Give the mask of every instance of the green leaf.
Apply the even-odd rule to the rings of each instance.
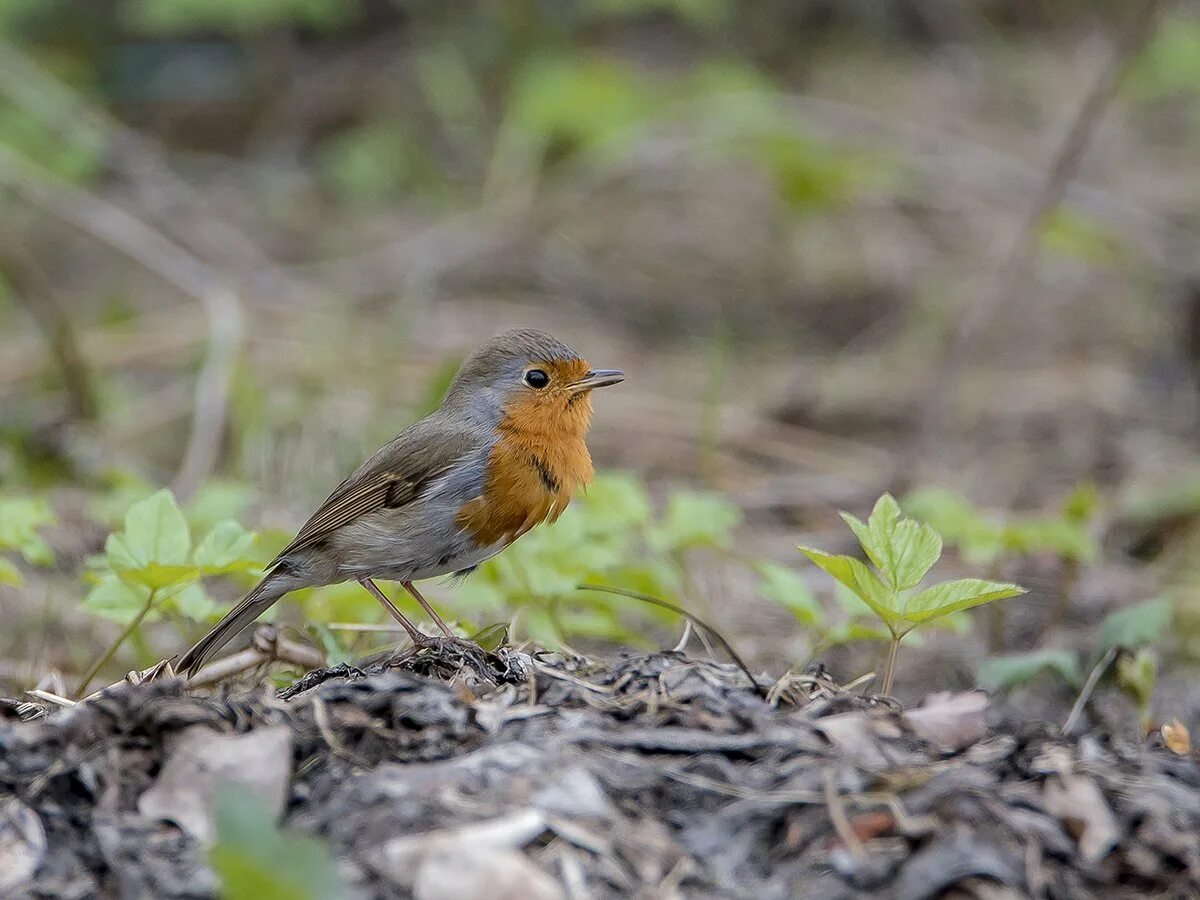
[[[909,597],[901,617],[915,624],[924,623],[951,613],[1026,593],[1025,589],[1015,584],[994,582],[980,579],[967,578],[937,584]]]
[[[891,632],[885,628],[877,626],[852,621],[837,626],[830,630],[825,638],[834,646],[851,643],[862,642],[888,642],[893,639]]]
[[[727,547],[730,541],[733,529],[741,522],[741,512],[730,501],[716,494],[680,491],[672,494],[668,501],[667,509],[661,526],[652,532],[652,542],[661,549],[675,551],[704,546],[711,547]]]
[[[236,521],[227,520],[219,523],[202,539],[193,553],[192,560],[206,575],[245,571],[256,567],[256,561],[249,555],[257,536],[252,532],[248,531]]]
[[[981,684],[990,689],[1005,689],[1030,682],[1044,672],[1054,672],[1071,686],[1078,686],[1083,681],[1076,652],[1060,648],[1050,648],[1030,652],[996,657],[985,661],[979,668],[979,679]]]
[[[133,620],[149,599],[149,590],[143,587],[127,584],[114,574],[108,574],[103,577],[91,590],[83,602],[83,608],[96,615],[124,624]],[[157,610],[152,610],[145,620],[150,621],[158,617]]]
[[[767,597],[774,600],[792,612],[800,623],[807,626],[818,626],[824,623],[825,616],[823,610],[805,579],[790,569],[771,563],[761,563],[759,567],[759,591]]]
[[[164,565],[152,562],[136,569],[123,569],[117,570],[117,574],[128,583],[142,586],[153,589],[166,588],[195,578],[198,574],[196,567],[191,565]]]
[[[0,584],[4,584],[18,587],[24,585],[24,579],[17,566],[7,559],[0,557]]]
[[[257,797],[227,788],[218,796],[216,822],[218,839],[210,854],[211,864],[221,883],[221,897],[225,900],[336,900],[346,896],[335,861],[327,845],[313,837],[280,829],[273,816]]]
[[[942,538],[930,527],[910,519],[901,518],[901,508],[891,495],[885,493],[878,500],[866,524],[851,515],[843,513],[842,517],[855,534],[869,557],[886,579],[898,590],[907,590],[919,584],[940,556],[942,548]]]
[[[820,550],[801,546],[800,550],[815,564],[850,589],[881,619],[891,627],[899,621],[899,611],[894,608],[895,596],[865,564],[853,557],[827,554]]]
[[[168,565],[187,565],[190,548],[189,527],[171,492],[165,488],[134,504],[126,514],[123,538],[123,552],[140,567],[153,563]]]
[[[1132,649],[1157,642],[1166,633],[1173,619],[1173,605],[1169,599],[1159,598],[1114,612],[1105,617],[1101,626],[1098,652],[1102,653],[1113,647]]]
[[[470,640],[485,651],[494,652],[507,643],[509,636],[508,622],[499,622],[485,627],[474,634]]]
[[[193,621],[200,622],[208,621],[216,608],[216,604],[210,599],[201,585],[194,582],[174,593],[165,601],[165,605],[171,605],[183,616]]]

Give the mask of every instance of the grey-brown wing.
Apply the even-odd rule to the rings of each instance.
[[[295,537],[278,555],[272,565],[293,553],[318,544],[333,532],[360,517],[378,509],[400,507],[412,502],[420,496],[429,483],[446,474],[455,462],[479,447],[482,443],[461,427],[431,419],[425,419],[404,431],[367,460],[336,488],[302,527]]]

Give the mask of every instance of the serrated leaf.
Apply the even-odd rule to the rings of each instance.
[[[1043,672],[1054,672],[1071,686],[1078,686],[1083,681],[1076,652],[1060,648],[1051,648],[1024,653],[1002,656],[986,660],[979,668],[978,676],[981,684],[990,689],[1004,689],[1030,682]]]
[[[1110,614],[1104,618],[1101,626],[1098,652],[1102,653],[1113,647],[1119,647],[1131,649],[1157,642],[1172,624],[1173,606],[1170,600],[1161,598],[1142,603]]]
[[[190,537],[188,525],[171,492],[164,489],[131,506],[125,517],[125,527],[123,535],[123,550],[139,567],[154,563],[166,565],[187,565],[190,548]]]
[[[899,620],[898,610],[893,609],[894,595],[864,563],[850,556],[828,554],[814,548],[800,547],[799,549],[815,564],[850,589],[878,616],[891,627]]]
[[[886,493],[879,498],[866,524],[844,512],[842,516],[886,581],[898,590],[907,590],[919,584],[940,556],[942,548],[942,538],[930,526],[902,517],[899,505],[891,495]]]
[[[779,603],[790,611],[802,625],[817,626],[823,624],[825,617],[823,610],[805,579],[795,572],[785,567],[770,563],[764,563],[759,566],[759,591],[765,596]]]
[[[15,564],[7,559],[0,557],[0,584],[4,584],[18,587],[24,585],[24,580],[23,576]]]
[[[1025,589],[1015,584],[994,582],[980,579],[967,578],[937,584],[909,597],[902,614],[904,620],[917,624],[927,622],[945,615],[995,601],[1013,597],[1025,593]]]
[[[249,570],[256,566],[256,561],[249,556],[257,536],[233,520],[226,520],[216,524],[197,546],[192,555],[192,562],[206,574],[219,574]]]

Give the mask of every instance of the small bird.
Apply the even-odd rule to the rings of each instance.
[[[194,674],[224,646],[286,593],[302,588],[356,580],[396,619],[417,645],[430,641],[379,589],[373,579],[398,580],[449,638],[454,635],[416,588],[414,581],[452,573],[467,573],[543,521],[555,522],[569,503],[575,490],[590,482],[594,469],[585,440],[592,414],[591,391],[625,381],[620,370],[594,369],[566,344],[538,330],[514,329],[494,337],[462,364],[437,410],[404,430],[354,471],[329,496],[270,565],[264,578],[179,660],[176,671]]]

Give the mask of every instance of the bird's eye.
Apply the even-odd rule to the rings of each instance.
[[[524,380],[529,386],[536,389],[541,389],[547,386],[550,380],[548,375],[544,370],[538,369],[532,369],[525,373]]]

